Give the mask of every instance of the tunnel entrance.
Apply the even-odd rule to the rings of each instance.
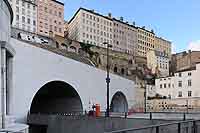
[[[64,82],[60,81],[54,81],[50,82],[41,87],[34,97],[32,103],[30,110],[30,114],[55,114],[81,112],[83,111],[82,103],[80,97],[74,88],[70,85]]]
[[[124,112],[128,112],[128,103],[125,96],[122,92],[119,92],[115,93],[115,94],[112,99],[111,103],[111,107],[109,108],[111,108],[111,112],[117,112],[121,113]]]
[[[46,133],[48,129],[48,119],[53,115],[57,115],[82,114],[83,110],[82,102],[81,101],[80,97],[74,88],[70,85],[64,82],[60,81],[53,81],[48,83],[41,87],[34,97],[31,105],[30,112],[28,116],[29,130],[30,133]],[[47,125],[44,125],[45,122]]]

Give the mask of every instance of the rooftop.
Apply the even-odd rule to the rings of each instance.
[[[103,17],[106,19],[113,21],[113,20],[121,23],[134,28],[139,29],[145,30],[145,31],[150,33],[153,34],[155,34],[153,32],[148,30],[144,28],[139,27],[132,24],[130,24],[124,21],[117,19],[113,17],[106,16],[96,12],[94,10],[90,10],[82,7],[80,7],[76,12],[72,18],[70,19],[68,23],[70,24],[72,20],[73,20],[80,10],[83,10],[98,16]]]
[[[61,2],[56,0],[51,0],[53,1],[64,6],[64,3]]]

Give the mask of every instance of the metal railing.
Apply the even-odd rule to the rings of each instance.
[[[108,132],[103,132],[106,133],[196,133],[200,132],[200,120],[190,120],[186,121],[176,122],[161,124],[155,125],[142,127],[140,128],[133,128],[120,130]]]

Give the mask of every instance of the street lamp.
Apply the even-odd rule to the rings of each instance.
[[[109,87],[110,81],[109,72],[110,68],[109,63],[109,48],[112,48],[112,45],[111,45],[106,42],[102,43],[105,45],[107,45],[106,49],[107,47],[107,68],[106,66],[107,72],[106,82],[107,84],[107,104],[106,113],[106,117],[109,117],[110,116],[109,109]]]
[[[144,80],[144,111],[146,114],[147,110],[147,85],[150,79],[151,81],[152,77],[149,75],[145,75]]]

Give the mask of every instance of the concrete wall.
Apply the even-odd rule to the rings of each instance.
[[[40,88],[48,82],[57,80],[66,82],[76,89],[82,101],[84,111],[89,109],[89,103],[100,104],[101,110],[105,111],[106,107],[106,84],[105,82],[106,72],[67,58],[53,53],[48,51],[17,40],[15,39],[11,39],[11,44],[14,48],[16,50],[16,54],[13,61],[13,74],[14,72],[13,79],[14,83],[13,84],[14,88],[10,92],[10,106],[10,110],[9,114],[16,116],[17,120],[21,121],[25,121],[26,117],[31,105],[34,96]],[[134,82],[111,74],[110,95],[110,103],[112,97],[117,91],[121,91],[125,95],[130,109],[134,103]]]
[[[8,0],[1,0],[0,3],[0,17],[1,15],[0,20],[0,41],[4,41],[8,42],[10,38],[10,21],[12,16],[11,15],[8,7],[6,3],[4,2]]]
[[[74,120],[69,120],[62,118],[55,118],[54,121],[51,121],[48,126],[47,133],[53,133],[57,132],[62,133],[95,133],[101,133],[106,132],[113,131],[130,128],[139,128],[145,126],[169,122],[172,122],[170,121],[161,120],[153,121],[155,120],[137,119],[132,119],[114,118],[98,118],[100,119],[89,118]],[[56,123],[58,124],[55,124]]]
[[[154,125],[164,123],[174,122],[174,120],[151,120],[143,118],[139,119],[128,119],[116,117],[114,118],[96,117],[98,118],[92,117],[79,116],[73,117],[67,116],[58,116],[54,115],[50,116],[43,116],[39,117],[32,115],[29,120],[29,124],[34,125],[43,125],[47,127],[47,133],[53,133],[57,132],[62,133],[68,132],[66,133],[100,133],[118,130],[134,128],[138,128],[146,126]],[[33,127],[35,126],[30,126]]]

